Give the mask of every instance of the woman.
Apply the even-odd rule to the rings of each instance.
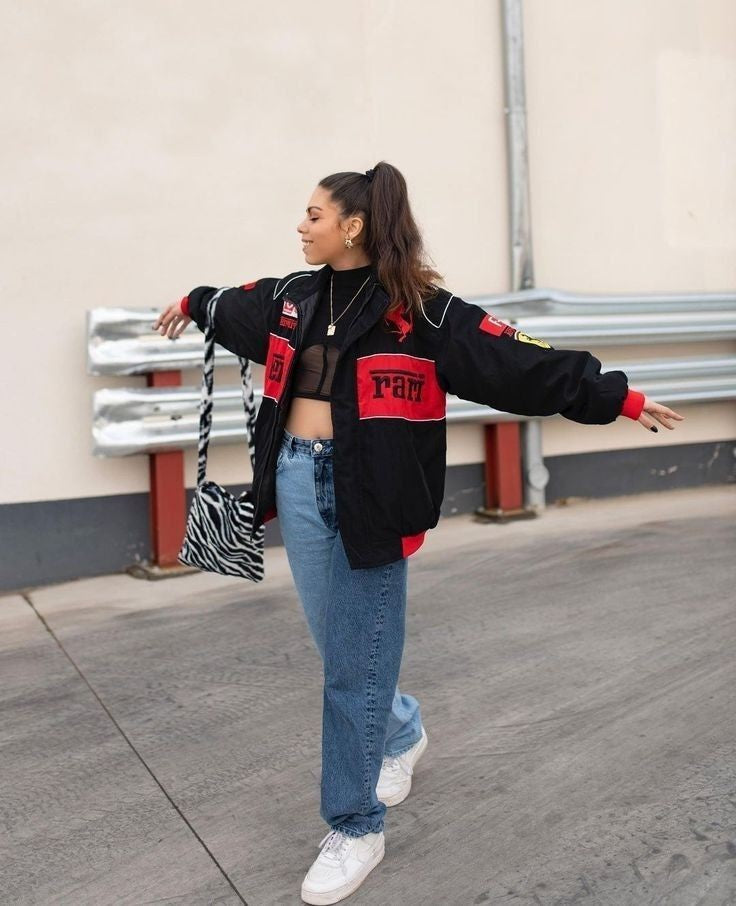
[[[339,172],[319,181],[298,227],[307,263],[322,267],[227,288],[217,301],[215,335],[222,346],[265,366],[263,397],[256,424],[255,527],[277,515],[294,581],[324,668],[322,744],[321,816],[331,826],[301,888],[305,903],[332,904],[350,895],[384,856],[384,812],[409,794],[413,768],[428,744],[417,699],[398,690],[398,679],[404,641],[408,557],[422,544],[426,531],[437,524],[445,485],[445,393],[524,415],[560,414],[580,423],[606,424],[623,414],[656,432],[655,420],[671,430],[683,416],[629,388],[623,371],[600,372],[600,362],[588,352],[553,349],[436,285],[442,276],[425,263],[421,238],[410,209],[405,180],[396,168],[383,161],[365,173]],[[153,328],[175,340],[192,320],[204,331],[206,304],[217,287],[201,286],[162,312]]]

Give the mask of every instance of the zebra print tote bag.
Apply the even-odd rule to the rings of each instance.
[[[226,287],[222,287],[208,303],[205,336],[205,347],[200,408],[197,485],[188,516],[184,540],[177,559],[182,563],[212,572],[240,577],[259,582],[264,578],[264,542],[265,528],[262,524],[250,541],[254,512],[254,504],[251,490],[244,491],[237,497],[215,482],[206,479],[207,453],[212,422],[213,382],[215,348],[214,314],[217,300]],[[256,419],[250,360],[238,357],[240,368],[249,451],[252,467],[255,472],[255,456],[254,433]]]

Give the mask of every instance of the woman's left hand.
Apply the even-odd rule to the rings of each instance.
[[[670,430],[674,430],[675,425],[671,423],[672,419],[679,420],[683,420],[684,416],[677,413],[671,409],[650,399],[649,397],[645,395],[643,408],[638,420],[647,430],[651,430],[654,425],[656,427],[655,421],[663,425]]]
[[[159,331],[162,336],[167,336],[171,339],[177,339],[186,328],[193,320],[187,315],[185,315],[181,308],[183,300],[165,306],[152,326],[152,329]]]

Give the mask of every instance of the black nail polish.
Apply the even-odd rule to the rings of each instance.
[[[652,426],[651,425],[650,430],[654,432],[658,432],[658,428],[656,426]]]

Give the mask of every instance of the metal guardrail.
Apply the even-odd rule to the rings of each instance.
[[[199,387],[175,388],[107,389],[99,390],[94,394],[93,453],[99,456],[121,456],[193,447],[197,445],[200,392]],[[670,405],[699,401],[736,400],[736,357],[710,356],[621,363],[609,362],[603,363],[603,371],[623,369],[633,385],[658,401]],[[245,430],[245,418],[240,387],[214,389],[212,437],[214,443],[242,442]],[[527,418],[461,399],[449,394],[447,398],[447,421],[527,421]],[[254,387],[255,405],[260,406],[263,389]]]
[[[176,340],[167,339],[151,329],[161,310],[157,308],[95,308],[87,311],[87,372],[92,375],[114,374],[120,375],[149,373],[155,371],[169,371],[201,367],[203,356],[204,336],[193,324]],[[216,358],[218,364],[229,358],[235,365],[237,357],[217,345]]]
[[[702,311],[733,311],[736,304],[736,293],[732,291],[701,293],[665,293],[595,294],[567,292],[550,288],[536,287],[515,292],[483,295],[470,300],[480,305],[502,306],[505,314],[513,307],[518,315],[563,315],[567,314],[664,313],[676,312],[695,313]]]
[[[586,348],[590,346],[699,341],[736,338],[736,293],[729,294],[596,296],[535,289],[514,293],[480,297],[471,300],[532,336],[541,337],[559,348]],[[87,370],[89,374],[136,374],[200,367],[202,359],[203,334],[191,327],[173,342],[150,329],[159,312],[157,308],[95,308],[87,312],[88,351]],[[237,360],[231,353],[218,347],[218,361],[236,364]]]
[[[512,293],[485,296],[471,300],[532,336],[540,336],[558,348],[589,348],[593,346],[650,344],[736,339],[736,293],[595,295],[577,294],[538,288]],[[200,387],[101,388],[93,396],[93,453],[98,456],[119,456],[180,450],[197,445]],[[173,342],[150,329],[160,310],[156,308],[95,308],[87,312],[88,342],[87,371],[91,374],[141,374],[201,367],[203,336],[198,330],[189,330]],[[668,405],[736,399],[736,356],[712,355],[617,363],[603,362],[603,371],[622,369],[636,388]],[[240,386],[216,388],[211,439],[216,443],[243,442],[245,423]],[[447,395],[447,421],[531,421],[526,418]],[[235,355],[218,346],[216,360],[220,365],[237,364]],[[262,388],[254,388],[257,406],[261,404]]]

